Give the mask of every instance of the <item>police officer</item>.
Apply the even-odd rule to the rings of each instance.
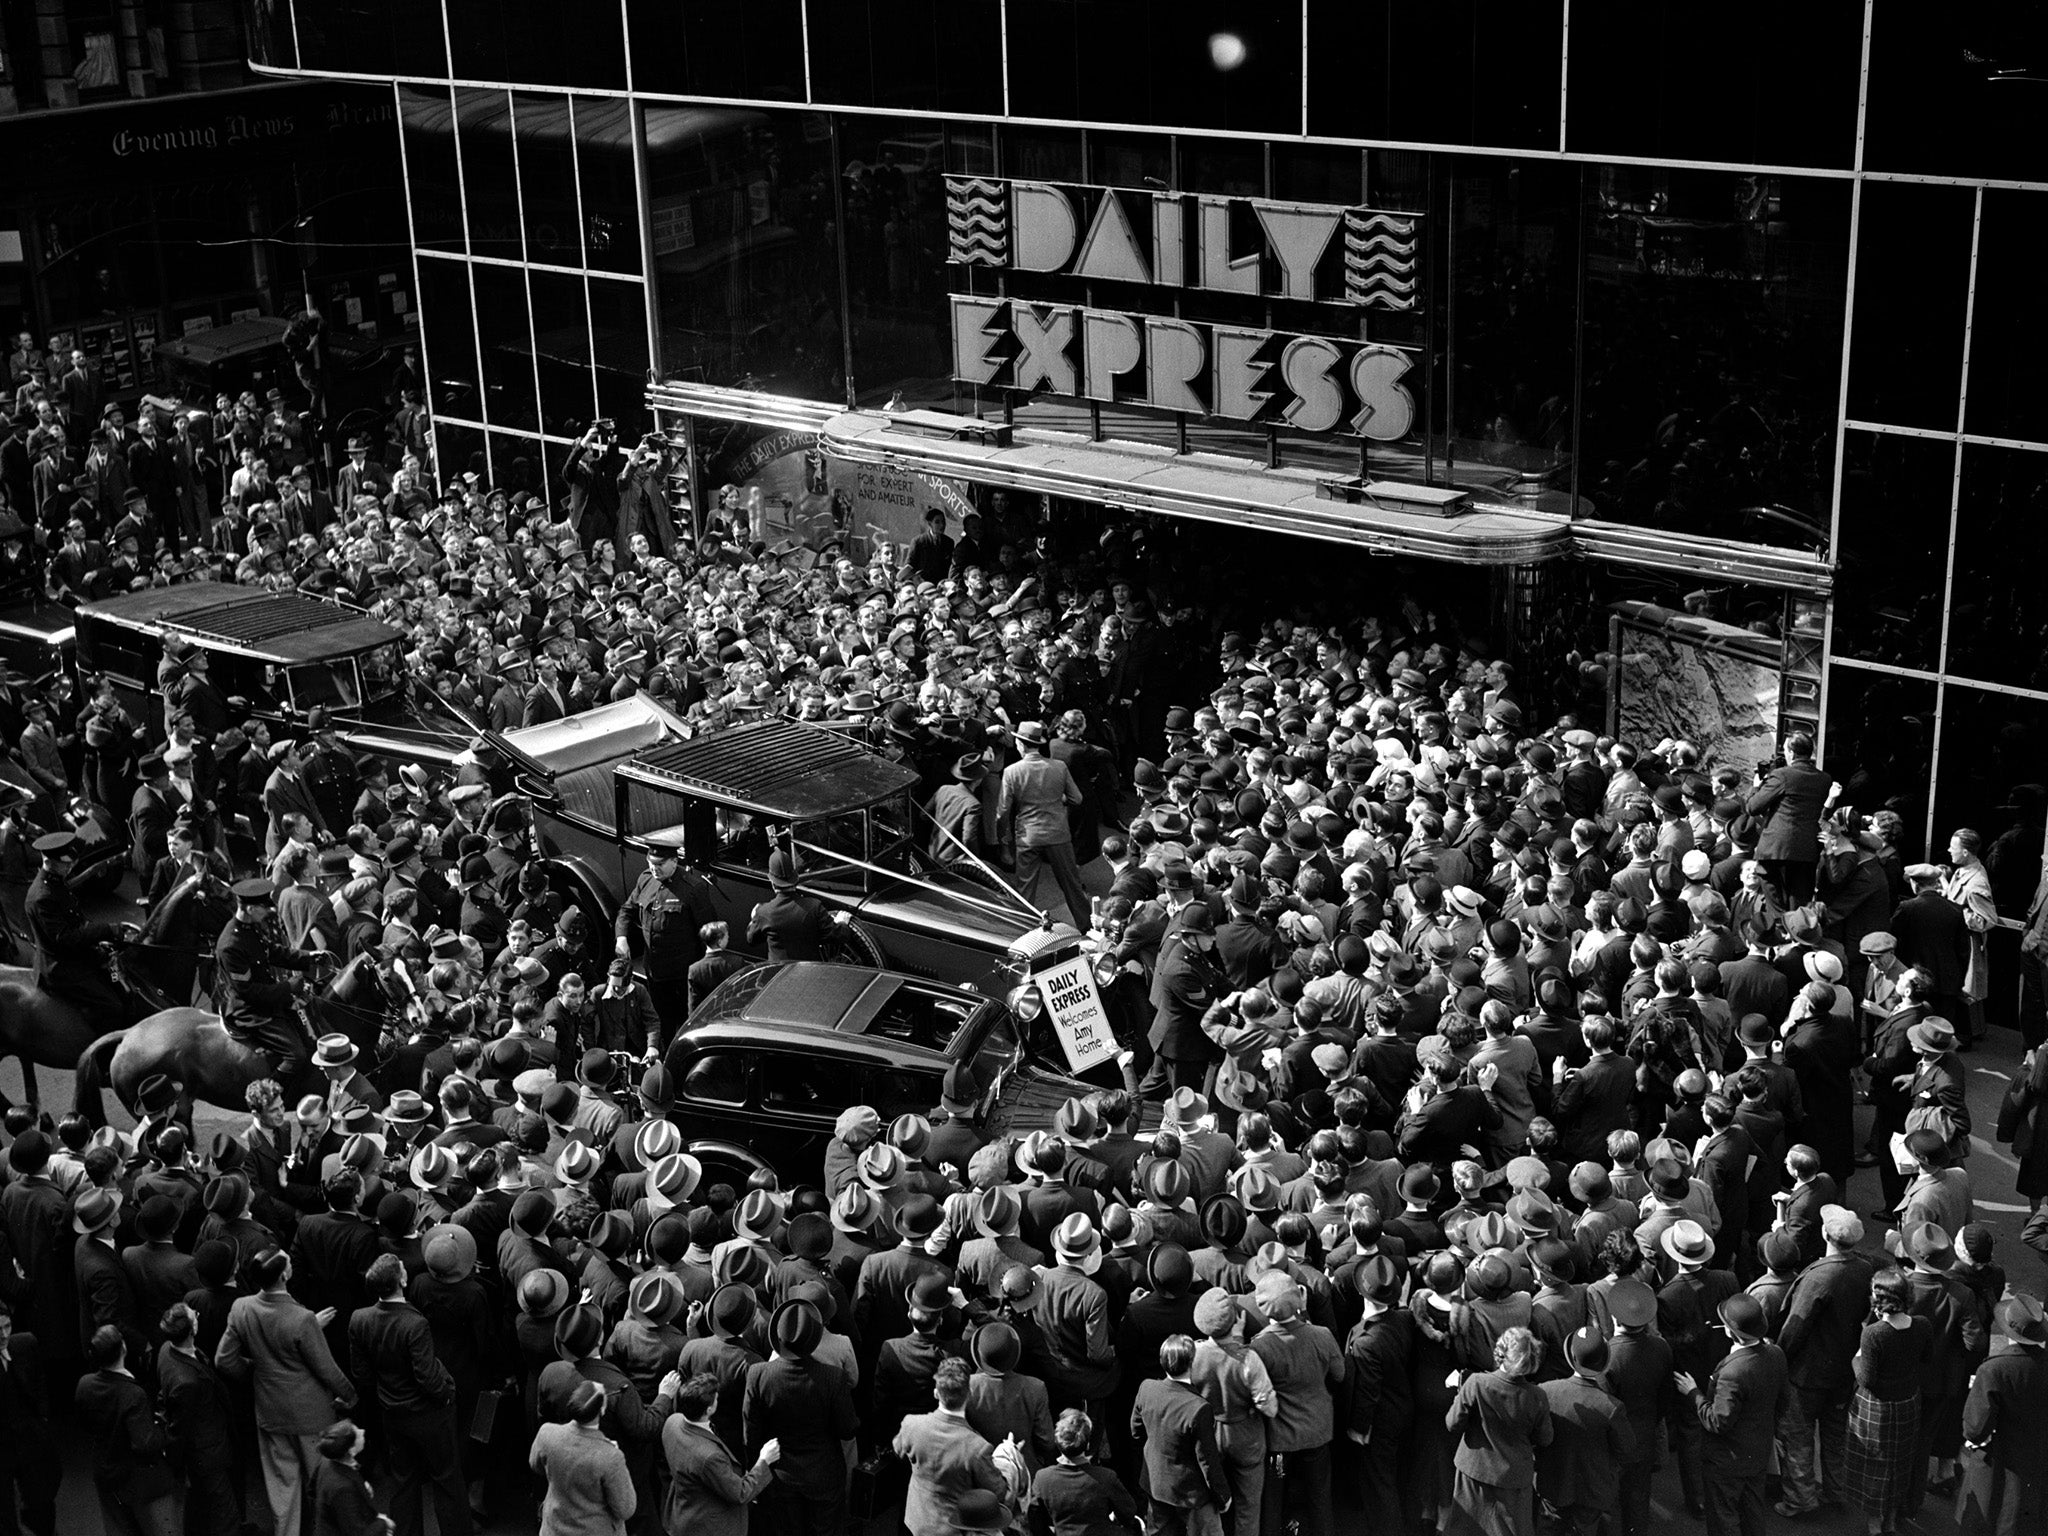
[[[72,870],[76,835],[64,830],[37,838],[32,845],[42,864],[29,889],[26,902],[26,918],[37,948],[38,981],[45,990],[64,999],[89,1017],[118,1017],[133,1022],[139,1015],[109,976],[98,949],[101,944],[130,940],[139,932],[135,925],[89,920],[67,880]]]
[[[306,973],[329,961],[324,954],[288,949],[274,917],[274,891],[268,879],[253,877],[233,885],[237,911],[223,929],[216,945],[215,999],[224,1026],[235,1040],[269,1057],[272,1077],[288,1089],[302,1081],[309,1069],[310,1049],[291,1007],[296,984],[280,976],[280,970]]]
[[[716,917],[708,884],[701,875],[684,867],[673,844],[657,844],[649,848],[646,867],[619,911],[615,922],[616,956],[631,959],[636,932],[646,964],[649,988],[660,1022],[663,1050],[688,1013],[688,970],[704,953],[700,930]]]
[[[797,888],[795,859],[790,852],[778,849],[768,858],[771,897],[753,908],[747,934],[749,944],[764,942],[769,962],[821,959],[829,922],[823,903]]]

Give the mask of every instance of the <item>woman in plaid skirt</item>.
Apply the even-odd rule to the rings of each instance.
[[[1892,1536],[1910,1481],[1919,1426],[1921,1385],[1936,1348],[1932,1323],[1906,1311],[1907,1286],[1901,1273],[1892,1269],[1872,1278],[1871,1315],[1863,1330],[1853,1366],[1857,1387],[1849,1414],[1844,1484],[1851,1502],[1864,1513],[1871,1536]]]

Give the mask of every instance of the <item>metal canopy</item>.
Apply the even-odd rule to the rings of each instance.
[[[1319,492],[1328,469],[1269,467],[1234,455],[1198,452],[1178,455],[1167,448],[1014,424],[1005,443],[978,429],[996,422],[962,416],[960,437],[948,437],[879,410],[836,411],[830,404],[670,379],[650,386],[647,401],[655,409],[809,433],[835,458],[1001,487],[1345,543],[1394,554],[1471,564],[1520,564],[1575,557],[1824,596],[1833,586],[1833,561],[1827,553],[1631,526],[1528,505],[1480,478],[1457,477],[1457,485],[1471,494],[1467,509],[1445,517],[1388,498],[1332,499]]]

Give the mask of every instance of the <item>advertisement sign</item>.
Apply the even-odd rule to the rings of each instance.
[[[1089,956],[1081,955],[1040,974],[1035,980],[1045,1001],[1048,1017],[1066,1054],[1069,1070],[1077,1074],[1116,1056],[1118,1049],[1106,1010],[1100,996]]]
[[[843,470],[841,483],[851,492],[853,531],[866,538],[883,537],[903,547],[920,535],[925,511],[933,505],[944,509],[954,530],[966,512],[975,510],[963,482],[890,466],[856,465]]]
[[[1242,197],[956,176],[947,178],[948,264],[1002,274],[1003,297],[953,294],[954,378],[965,384],[1384,441],[1406,437],[1416,424],[1415,402],[1404,380],[1418,360],[1415,350],[1362,338],[1363,312],[1410,312],[1420,305],[1420,213]],[[1261,299],[1328,306],[1331,334],[1306,334],[1203,319],[1202,294]],[[1069,303],[1074,280],[1146,287],[1162,303],[1150,314]],[[1030,291],[1037,275],[1064,281],[1041,301]]]

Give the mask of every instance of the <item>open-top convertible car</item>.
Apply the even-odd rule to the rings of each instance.
[[[731,978],[706,999],[671,1043],[666,1060],[676,1086],[674,1113],[692,1153],[705,1165],[706,1181],[729,1180],[739,1187],[754,1168],[772,1167],[785,1185],[818,1179],[825,1147],[841,1111],[858,1104],[874,1107],[885,1124],[904,1112],[929,1115],[938,1104],[943,1077],[956,1062],[968,1064],[979,1088],[980,1131],[987,1139],[1051,1129],[1060,1104],[1099,1085],[1065,1075],[1051,1033],[1019,1015],[998,994],[1001,982],[980,988],[946,985],[896,971],[814,962],[756,966]]]
[[[1049,921],[965,849],[954,862],[930,856],[931,820],[915,796],[916,772],[835,731],[788,720],[766,720],[693,737],[682,720],[650,697],[640,695],[555,722],[488,736],[533,804],[536,842],[557,886],[608,924],[657,843],[679,846],[685,862],[709,879],[718,916],[729,923],[736,952],[759,953],[745,940],[750,912],[769,895],[768,855],[785,840],[797,855],[800,885],[834,913],[833,957],[952,982],[976,982]]]

